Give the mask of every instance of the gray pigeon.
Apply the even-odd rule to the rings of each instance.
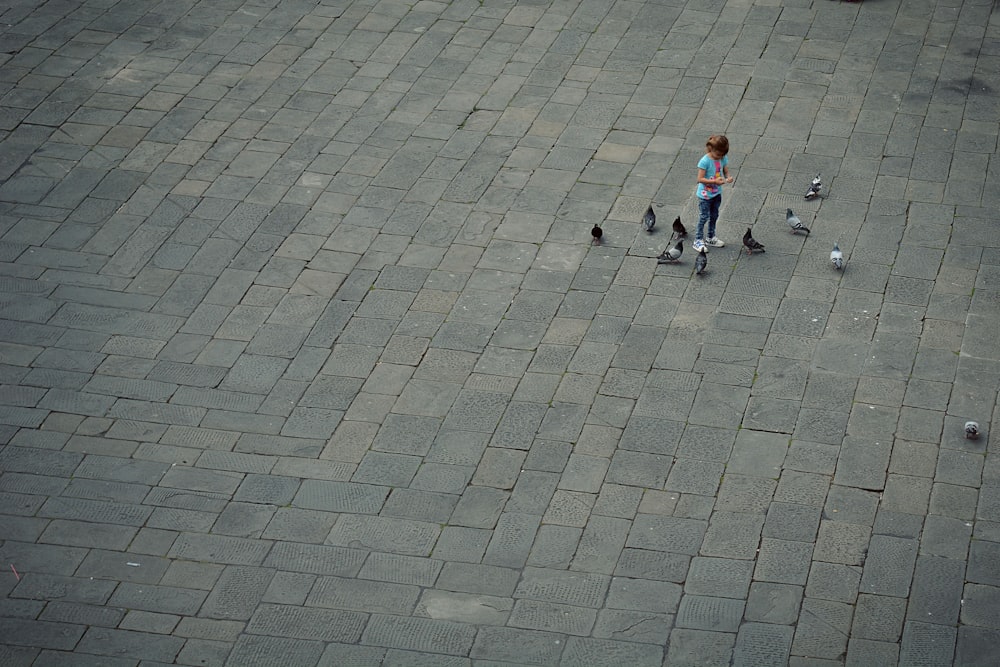
[[[680,216],[677,216],[672,224],[673,234],[678,238],[687,237],[687,232],[685,227],[681,221]]]
[[[651,233],[655,225],[656,221],[656,216],[651,205],[647,210],[644,216],[642,222],[644,230]]]
[[[843,269],[843,254],[838,245],[835,241],[833,248],[830,255],[830,259],[835,269],[839,270]]]
[[[673,262],[678,262],[683,252],[683,239],[678,239],[676,244],[664,250],[664,251],[657,259],[658,264]]]
[[[705,247],[702,247],[699,251],[695,261],[695,272],[699,275],[703,274],[707,266],[707,251]]]
[[[796,216],[789,207],[786,211],[786,221],[791,228],[793,234],[801,230],[809,234],[810,230],[802,224],[801,220]]]
[[[821,176],[822,175],[818,174],[812,180],[809,188],[807,192],[804,197],[804,199],[809,200],[814,198],[818,196],[821,189],[822,189]]]
[[[964,427],[965,437],[968,439],[974,439],[978,438],[979,432],[979,424],[974,421],[967,421]]]
[[[755,239],[753,238],[750,227],[748,227],[743,238],[743,245],[747,248],[748,255],[752,255],[753,251],[759,250],[765,253],[765,247]]]

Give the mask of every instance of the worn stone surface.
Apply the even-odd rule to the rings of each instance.
[[[492,1],[21,2],[0,5],[0,512],[0,664],[409,665],[894,665],[997,664],[1000,569],[1000,464],[990,444],[1000,371],[997,317],[1000,301],[998,12],[981,2]],[[727,133],[731,175],[706,273],[694,275],[695,167],[712,133]],[[681,262],[657,264],[678,215],[689,232]],[[747,226],[767,250],[747,257],[738,243]],[[783,218],[791,207],[812,233],[790,234]],[[802,198],[814,173],[823,176],[819,198]],[[841,272],[828,259],[835,241],[847,259]],[[962,437],[966,419],[981,423],[979,439]],[[658,222],[649,233],[639,223],[651,205]]]

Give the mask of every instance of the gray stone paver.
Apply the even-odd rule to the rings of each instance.
[[[398,1],[43,3],[16,0],[0,6],[0,515],[0,664],[423,665],[994,665],[1000,633],[1000,465],[989,439],[1000,380],[997,309],[1000,298],[997,17],[989,2],[759,2]],[[732,175],[707,275],[693,276],[690,246],[680,264],[657,265],[675,215],[694,230],[693,170],[708,134],[728,134]],[[768,250],[747,258],[738,240],[747,225]],[[790,235],[781,216],[791,206],[813,232]],[[848,258],[841,274],[826,259],[835,240]],[[822,197],[801,197],[813,173],[823,173]],[[652,234],[637,224],[650,204],[659,218]],[[978,419],[982,437],[964,440],[962,423]],[[602,246],[589,245],[594,222],[605,228]]]

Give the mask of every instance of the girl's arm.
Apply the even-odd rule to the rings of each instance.
[[[707,185],[715,185],[715,179],[706,179],[706,169],[698,168],[697,183]]]

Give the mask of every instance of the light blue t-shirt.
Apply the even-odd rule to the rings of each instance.
[[[723,156],[720,161],[712,159],[709,154],[705,154],[698,162],[698,169],[704,169],[706,178],[724,177],[725,169],[728,164],[728,156]],[[702,199],[710,199],[721,194],[722,190],[721,185],[706,185],[699,182],[697,190],[697,196]]]

